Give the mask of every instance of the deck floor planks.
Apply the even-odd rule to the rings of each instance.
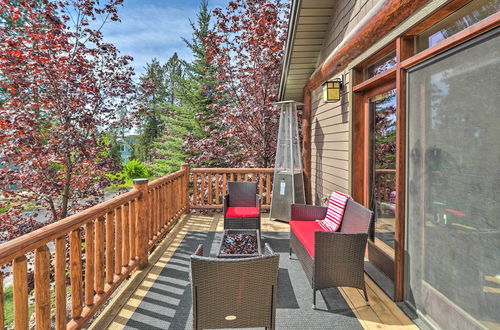
[[[409,329],[419,329],[414,323],[383,291],[369,276],[365,275],[365,279],[370,299],[370,292],[379,299],[381,304],[383,304],[385,311],[389,312],[396,318],[395,323],[399,328],[403,327]],[[391,324],[389,319],[382,318],[382,321],[386,324]]]
[[[132,290],[126,304],[115,304],[113,308],[113,301],[103,313],[103,319],[108,319],[107,323],[102,323],[97,322],[101,317],[94,322],[89,329],[98,329],[107,324],[109,329],[122,329],[134,312],[159,275],[161,271],[189,231],[223,231],[223,215],[219,212],[212,215],[192,214],[186,215],[177,228],[173,230],[165,240],[163,244],[168,244],[161,256],[157,257],[153,262],[147,273],[137,286],[127,290]],[[419,329],[390,298],[365,274],[365,278],[370,304],[367,304],[362,291],[354,288],[341,287],[339,290],[364,329]],[[262,215],[262,231],[282,232],[290,230],[287,222],[271,221],[268,213]],[[119,299],[119,295],[114,299]]]
[[[363,296],[362,291],[355,288],[343,287],[338,288],[346,301],[351,308],[364,329],[382,329],[386,328],[386,326],[374,310],[366,302]],[[371,299],[370,295],[368,299]]]

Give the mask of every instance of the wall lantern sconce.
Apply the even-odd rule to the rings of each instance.
[[[340,99],[340,92],[343,87],[343,74],[342,77],[327,81],[324,82],[322,86],[323,88],[323,100],[325,103],[329,103],[338,102]]]

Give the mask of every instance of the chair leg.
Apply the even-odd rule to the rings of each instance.
[[[369,303],[367,292],[366,287],[363,288],[363,289],[366,302]]]
[[[289,259],[292,259],[292,250],[290,246],[289,251]]]
[[[313,302],[312,309],[316,309],[316,290],[313,290]]]

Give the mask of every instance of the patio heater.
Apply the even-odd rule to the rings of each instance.
[[[296,203],[305,203],[305,198],[303,172],[297,119],[297,106],[304,104],[293,101],[284,101],[274,103],[281,108],[275,165],[270,217],[276,220],[289,221],[291,218],[291,204]]]

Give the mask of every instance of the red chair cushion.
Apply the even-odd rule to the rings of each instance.
[[[239,218],[254,217],[258,217],[260,216],[258,207],[228,207],[226,213],[226,217],[229,218]]]
[[[314,259],[314,231],[326,231],[315,221],[289,221],[290,228],[293,233],[306,249],[310,256]]]

